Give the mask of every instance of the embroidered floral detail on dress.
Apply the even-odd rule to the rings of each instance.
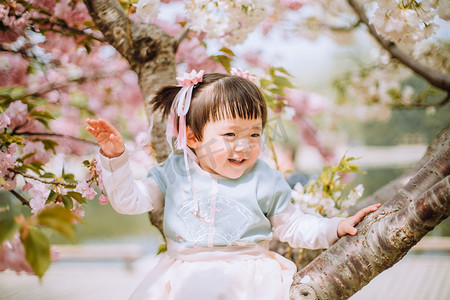
[[[246,207],[237,201],[224,196],[203,194],[198,197],[199,212],[196,214],[192,212],[193,202],[186,202],[177,213],[183,221],[186,227],[186,233],[183,238],[187,241],[187,246],[193,247],[194,245],[207,246],[212,237],[215,245],[238,245],[239,240],[248,229],[248,227],[256,221],[255,215]],[[209,212],[214,211],[212,216]],[[213,230],[210,229],[213,225]]]

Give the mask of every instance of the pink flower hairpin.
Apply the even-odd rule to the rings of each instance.
[[[249,75],[249,72],[247,71],[242,71],[239,67],[238,69],[234,68],[231,68],[231,75],[238,76],[249,80],[253,82],[256,81],[256,77]]]
[[[200,70],[198,73],[194,70],[192,70],[191,73],[185,73],[184,76],[180,77],[176,77],[176,79],[183,87],[187,87],[198,84],[198,83],[203,81],[204,70]]]

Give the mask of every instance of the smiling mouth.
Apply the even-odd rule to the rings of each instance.
[[[236,164],[240,164],[244,162],[246,160],[244,159],[229,159],[230,162]]]

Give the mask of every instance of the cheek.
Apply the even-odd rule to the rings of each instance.
[[[217,159],[221,158],[226,157],[231,154],[231,148],[230,144],[226,141],[219,139],[221,140],[215,140],[214,143],[211,143],[209,149],[206,151],[215,158]]]

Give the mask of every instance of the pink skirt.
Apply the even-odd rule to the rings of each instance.
[[[289,300],[289,291],[296,268],[294,263],[278,254],[270,251],[262,250],[255,254],[253,249],[251,254],[239,247],[232,249],[228,248],[226,253],[205,253],[198,251],[194,254],[195,261],[189,259],[190,255],[184,255],[174,251],[170,244],[167,248],[172,250],[162,254],[155,266],[139,285],[130,298],[134,300],[244,300],[258,299],[265,300]]]

